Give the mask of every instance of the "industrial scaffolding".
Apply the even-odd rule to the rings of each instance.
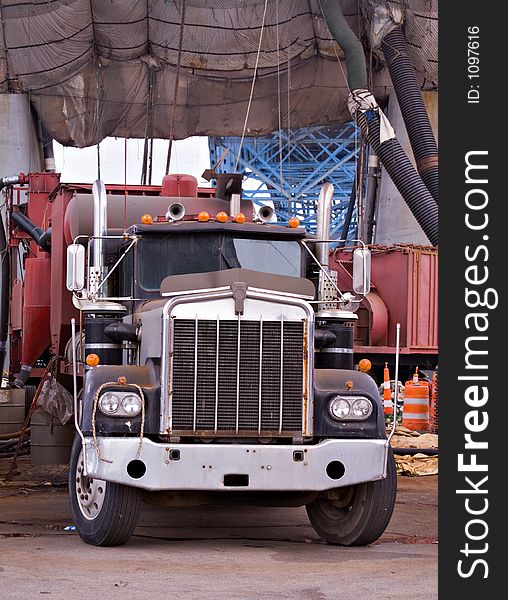
[[[272,200],[278,220],[283,223],[295,215],[309,231],[315,232],[317,200],[321,186],[325,181],[334,185],[334,201],[332,209],[332,237],[339,237],[343,227],[351,192],[355,179],[356,164],[360,149],[358,130],[353,121],[339,126],[317,126],[293,130],[280,130],[263,137],[249,138],[229,137],[223,136],[209,137],[211,164],[216,164],[224,154],[229,149],[218,170],[225,172],[234,172],[237,163],[236,171],[245,173],[243,197],[250,199],[258,206]],[[355,205],[349,229],[351,238],[356,231],[357,214]]]

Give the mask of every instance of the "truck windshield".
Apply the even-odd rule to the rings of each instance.
[[[236,268],[244,268],[274,274],[301,277],[302,249],[296,240],[273,240],[262,238],[249,238],[220,233],[201,233],[196,235],[190,234],[150,235],[144,236],[139,245],[139,282],[142,288],[148,291],[159,291],[161,281],[167,276],[172,275],[208,272]]]

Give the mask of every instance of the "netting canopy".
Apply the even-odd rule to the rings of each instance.
[[[245,134],[258,136],[283,127],[295,127],[343,122],[350,119],[346,104],[348,94],[342,50],[333,42],[322,16],[319,0],[0,0],[3,33],[0,37],[0,93],[26,92],[49,133],[62,144],[82,147],[92,145],[107,136],[169,138],[171,129],[176,140],[193,135],[238,135],[243,132],[256,66],[257,74]],[[408,5],[404,30],[422,87],[432,88],[437,85],[437,0],[386,1],[385,5]],[[381,100],[390,89],[389,76],[369,44],[371,24],[368,15],[373,0],[346,0],[341,2],[347,19],[354,32],[365,42],[374,93]]]

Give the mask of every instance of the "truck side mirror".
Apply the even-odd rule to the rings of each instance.
[[[85,284],[85,248],[80,244],[72,244],[67,247],[67,265],[66,286],[69,291],[78,291],[82,290]]]
[[[353,253],[353,291],[364,296],[369,293],[371,284],[371,253],[369,249],[364,247],[360,247],[355,249]]]

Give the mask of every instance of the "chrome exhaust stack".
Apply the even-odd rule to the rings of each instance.
[[[316,234],[318,240],[328,240],[330,236],[331,210],[334,188],[331,183],[324,183],[319,194],[317,206],[317,229]],[[316,255],[322,266],[328,269],[329,263],[329,242],[325,242],[316,244]]]
[[[230,206],[229,213],[230,211],[230,216],[234,218],[240,211],[241,203],[241,194],[233,193],[232,193],[230,197]]]
[[[104,290],[101,291],[100,285],[105,275],[105,247],[104,238],[107,234],[107,198],[105,186],[103,180],[95,180],[92,186],[92,191],[94,207],[93,241],[92,246],[93,256],[89,270],[89,293],[94,296],[103,294]]]

